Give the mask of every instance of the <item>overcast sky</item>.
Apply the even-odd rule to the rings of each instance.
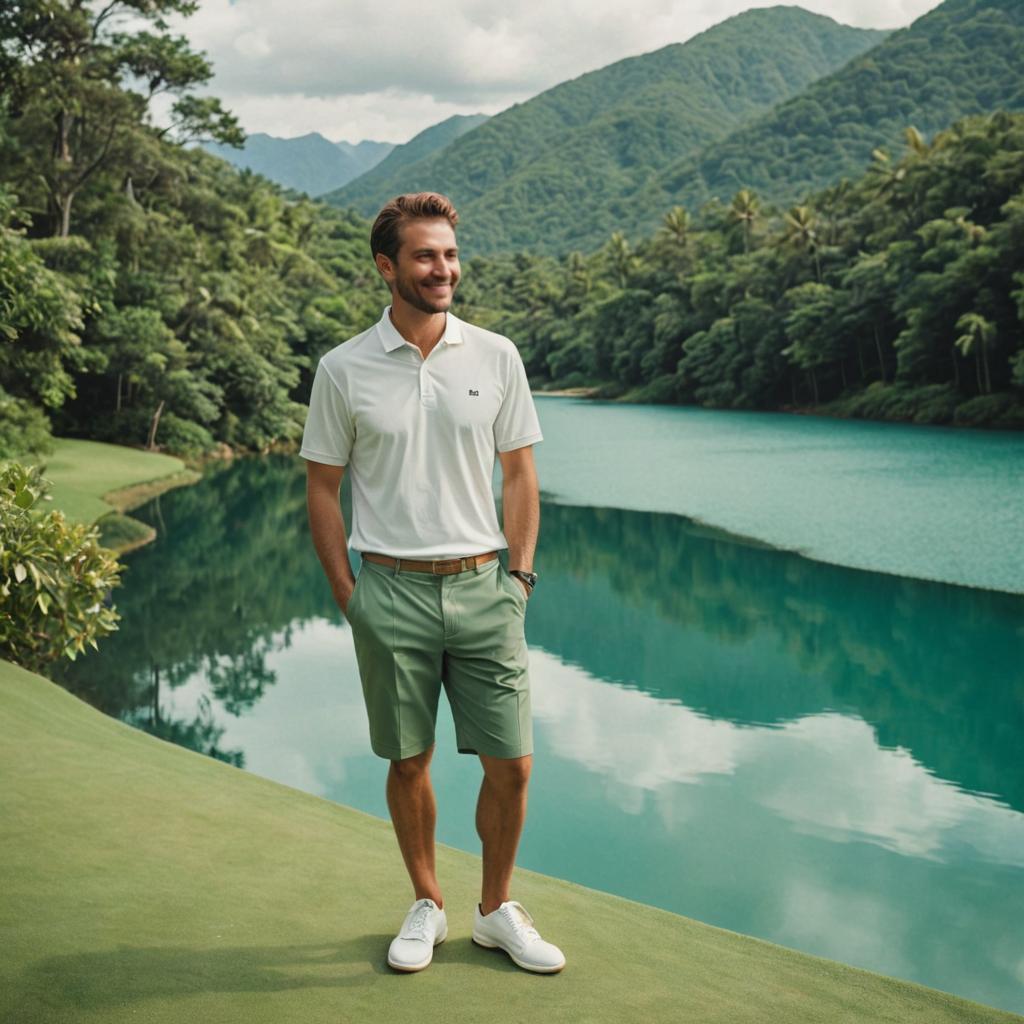
[[[205,51],[216,72],[207,92],[219,97],[247,130],[291,138],[316,130],[333,141],[371,139],[398,143],[453,114],[494,113],[560,82],[620,59],[680,42],[741,11],[774,3],[740,0],[632,0],[624,17],[622,0],[456,0],[430,8],[420,0],[399,0],[379,6],[342,0],[200,0],[200,10],[188,20],[174,19],[172,28],[188,37],[194,49]],[[800,6],[848,25],[875,28],[901,28],[939,4],[939,0],[805,0]],[[167,123],[156,106],[154,120]]]

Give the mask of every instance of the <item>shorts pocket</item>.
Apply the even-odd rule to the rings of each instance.
[[[346,619],[351,622],[359,597],[367,581],[363,579],[364,574],[361,566],[359,574],[356,577],[354,587],[347,606]]]
[[[503,579],[507,589],[511,589],[521,611],[525,614],[528,599],[522,584],[506,570],[502,567],[501,571]]]

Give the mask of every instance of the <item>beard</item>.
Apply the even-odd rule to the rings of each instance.
[[[409,305],[424,313],[432,314],[446,312],[450,307],[455,288],[458,282],[456,278],[450,282],[451,294],[442,300],[433,301],[421,294],[411,282],[399,275],[395,279],[396,290],[401,298]]]

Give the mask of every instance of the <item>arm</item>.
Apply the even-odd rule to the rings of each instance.
[[[307,460],[307,505],[310,528],[315,549],[339,607],[345,612],[356,581],[347,555],[347,535],[339,500],[339,491],[345,467],[322,464]]]
[[[531,445],[499,454],[503,477],[502,495],[503,529],[509,544],[509,569],[532,571],[540,520],[539,487]],[[529,587],[517,578],[517,582],[529,596]]]

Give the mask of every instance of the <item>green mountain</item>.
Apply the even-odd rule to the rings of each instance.
[[[248,134],[243,150],[216,143],[205,144],[203,148],[240,168],[247,168],[273,181],[315,197],[338,187],[362,174],[388,156],[395,147],[393,143],[365,140],[355,144],[344,141],[332,142],[316,131],[297,138],[281,138],[262,133]]]
[[[406,143],[393,148],[382,160],[366,172],[382,178],[388,178],[409,166],[443,148],[464,134],[488,120],[488,114],[455,115],[422,131]],[[333,203],[340,188],[319,197]],[[358,188],[364,174],[353,183],[353,187]]]
[[[753,190],[761,199],[786,204],[800,201],[812,191],[862,173],[876,147],[885,146],[893,157],[903,150],[905,129],[912,125],[926,138],[960,117],[1002,109],[1024,110],[1024,5],[1018,0],[948,0],[906,28],[895,32],[878,45],[762,117],[664,171],[650,190],[638,200],[634,218],[622,221],[622,229],[631,233],[654,227],[668,208],[676,203],[695,208],[713,196],[727,202],[741,186]]]
[[[728,19],[685,42],[621,61],[561,84],[499,114],[432,155],[392,172],[372,171],[330,196],[331,203],[351,206],[370,216],[395,193],[430,188],[449,194],[461,211],[460,239],[468,253],[538,246],[555,252],[598,244],[618,227],[634,228],[633,197],[682,155],[695,152],[831,72],[882,39],[886,33],[851,28],[793,6],[751,10]]]

